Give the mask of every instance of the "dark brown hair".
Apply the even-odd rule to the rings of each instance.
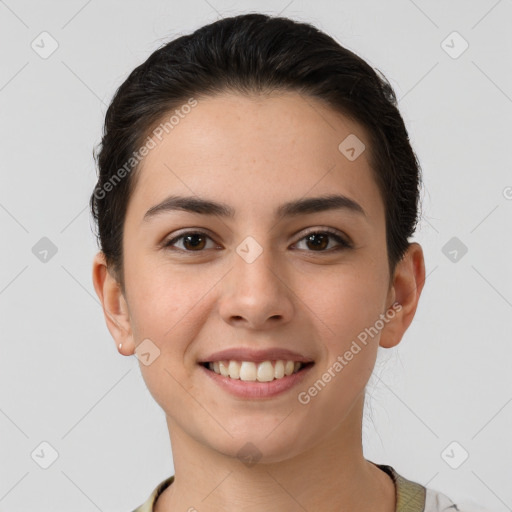
[[[247,14],[219,20],[169,42],[151,54],[147,60],[132,71],[116,92],[106,114],[103,136],[97,157],[98,179],[90,199],[90,208],[98,230],[96,237],[110,269],[124,289],[122,238],[127,205],[134,189],[141,156],[140,149],[157,123],[193,98],[206,97],[227,91],[243,94],[266,93],[274,91],[294,91],[319,100],[363,126],[369,137],[369,151],[371,167],[385,206],[387,247],[390,276],[409,245],[408,238],[414,233],[418,220],[419,191],[421,179],[420,167],[398,108],[394,91],[382,73],[376,71],[362,59],[310,24],[259,14]]]

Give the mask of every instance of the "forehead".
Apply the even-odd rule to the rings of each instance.
[[[369,141],[365,130],[358,124],[313,98],[292,92],[284,92],[263,96],[226,93],[197,99],[197,105],[179,117],[177,122],[158,139],[153,137],[156,143],[141,163],[139,178],[127,212],[143,218],[147,209],[171,194],[196,195],[208,199],[221,198],[237,210],[275,210],[276,203],[281,203],[302,197],[341,193],[363,205],[370,217],[383,215],[383,205],[369,163]],[[358,152],[367,146],[357,158],[348,159],[345,152],[347,144],[347,140]],[[171,113],[163,116],[163,123],[170,118]]]

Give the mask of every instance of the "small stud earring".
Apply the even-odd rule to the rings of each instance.
[[[119,349],[121,349],[122,345],[122,343],[119,344]]]

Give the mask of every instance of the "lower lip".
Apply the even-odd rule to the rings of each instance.
[[[206,368],[200,364],[200,367],[206,374],[211,379],[222,388],[236,397],[254,399],[262,399],[276,396],[289,390],[294,386],[300,383],[305,377],[314,365],[307,366],[298,372],[285,377],[268,382],[247,381],[243,381],[239,379],[232,379],[218,374],[213,371]]]

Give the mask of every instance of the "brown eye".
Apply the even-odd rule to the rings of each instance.
[[[329,244],[329,240],[330,236],[322,233],[312,234],[305,237],[307,244],[312,244],[307,247],[313,247],[319,249],[325,249]]]
[[[305,241],[308,252],[331,252],[350,248],[353,246],[338,234],[329,230],[310,232],[298,242]],[[203,252],[207,245],[208,240],[214,242],[208,234],[200,231],[188,231],[172,239],[164,244],[164,248],[185,252]],[[330,240],[336,241],[338,245],[328,250]],[[182,247],[176,246],[181,240]],[[214,243],[210,248],[216,247]]]
[[[183,237],[184,243],[185,248],[189,249],[190,248],[193,250],[200,249],[204,248],[205,244],[205,238],[203,235],[199,234],[194,234],[190,235],[187,235]]]
[[[200,232],[193,232],[191,231],[174,238],[168,242],[163,246],[166,248],[173,248],[177,241],[183,240],[183,249],[177,248],[186,252],[201,252],[205,248],[207,239],[211,239],[206,233]]]
[[[346,241],[338,234],[329,230],[317,231],[309,233],[299,241],[299,243],[304,240],[307,248],[312,252],[331,252],[325,250],[329,245],[330,239],[334,240],[338,243],[338,247],[334,247],[333,251],[345,249],[351,247],[351,244]]]

